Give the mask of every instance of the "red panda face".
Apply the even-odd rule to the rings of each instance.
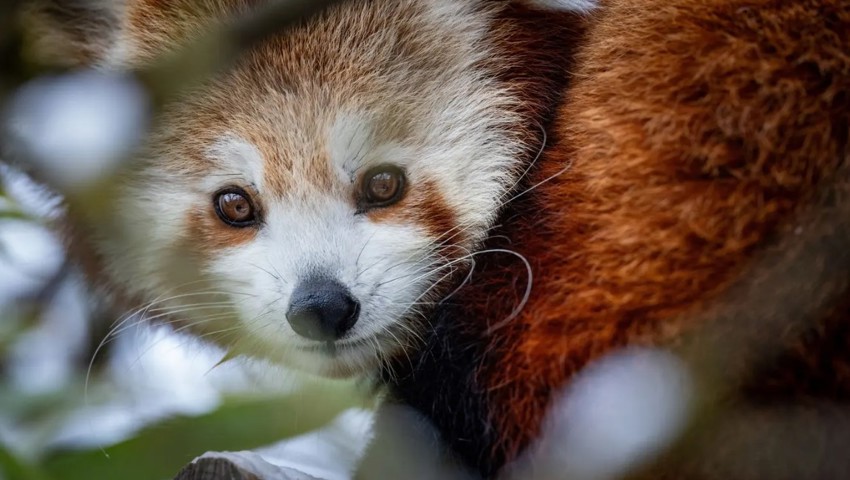
[[[207,85],[170,110],[150,142],[137,169],[122,182],[116,212],[119,231],[100,232],[99,249],[113,284],[173,315],[187,328],[229,347],[327,375],[347,375],[370,369],[384,356],[416,340],[420,313],[446,293],[445,286],[488,230],[506,193],[518,176],[517,156],[527,150],[517,134],[516,94],[497,80],[499,66],[488,34],[498,7],[474,1],[393,1],[349,2],[300,28],[272,40],[250,52],[234,70]],[[189,9],[177,16],[181,1],[164,6],[151,1],[149,5],[130,5],[125,29],[111,58],[131,65],[197,30]],[[184,273],[199,268],[202,278]]]

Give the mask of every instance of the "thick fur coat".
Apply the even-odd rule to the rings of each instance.
[[[666,345],[692,330],[695,315],[742,274],[755,254],[812,199],[817,188],[847,162],[850,127],[850,2],[835,0],[787,2],[779,0],[665,1],[612,0],[596,12],[592,26],[579,51],[572,82],[550,135],[550,145],[518,193],[530,191],[507,206],[487,248],[516,250],[533,265],[533,290],[520,315],[504,324],[520,300],[529,275],[517,258],[496,252],[477,256],[476,272],[467,286],[438,310],[428,340],[414,362],[401,359],[395,369],[410,368],[395,384],[396,396],[433,420],[455,452],[486,476],[491,476],[535,440],[553,396],[569,384],[571,378],[592,360],[625,345]],[[814,320],[802,334],[782,339],[787,348],[777,361],[770,361],[742,386],[747,401],[763,405],[802,399],[850,400],[850,336],[846,305],[830,305],[826,317]]]
[[[369,282],[385,286],[384,274],[412,257],[411,275],[431,269],[426,280],[382,293],[389,303],[363,301],[366,318],[354,330],[377,344],[350,343],[347,354],[307,346],[287,361],[331,376],[361,372],[381,362],[394,400],[413,406],[432,421],[453,453],[488,478],[532,445],[554,398],[588,362],[625,345],[667,345],[702,326],[699,313],[746,272],[752,260],[778,233],[793,231],[795,216],[847,161],[850,132],[850,3],[846,0],[607,0],[592,11],[593,1],[352,1],[253,49],[234,69],[168,111],[144,158],[142,174],[128,180],[114,213],[119,229],[81,233],[97,246],[89,262],[93,276],[133,303],[143,304],[172,287],[165,279],[173,259],[191,249],[220,290],[245,285],[249,294],[273,299],[219,319],[200,334],[266,315],[264,322],[244,328],[261,355],[291,353],[304,345],[283,320],[290,281],[317,264],[353,285],[361,279],[360,254],[373,261]],[[71,23],[81,13],[50,0],[41,12],[61,35],[44,35],[34,47],[66,63],[135,68],[203,30],[205,24],[254,7],[249,0],[128,0],[106,14],[91,1],[74,2],[100,21]],[[846,302],[834,302],[802,332],[783,336],[784,352],[743,382],[744,402],[764,404],[803,399],[850,400],[850,344]],[[360,215],[353,200],[362,148],[371,156],[364,161],[401,162],[411,189],[396,206]],[[216,218],[212,197],[226,179],[254,197],[264,221],[250,229],[232,229]],[[423,321],[396,308],[412,299],[436,300],[452,291],[443,273],[463,252],[478,251],[471,281],[444,301]],[[529,261],[534,288],[518,313],[530,274],[508,249]],[[542,129],[547,132],[547,147],[539,157]],[[570,12],[542,11],[540,4]]]

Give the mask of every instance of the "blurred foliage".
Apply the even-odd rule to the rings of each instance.
[[[9,347],[19,335],[25,331],[27,322],[24,322],[20,311],[14,311],[0,311],[0,356],[3,356]],[[4,221],[11,220],[17,220],[36,221],[18,208],[17,206],[7,194],[1,176],[0,178],[0,226]],[[6,260],[7,254],[7,247],[4,242],[0,239],[0,261]]]
[[[170,478],[203,451],[238,451],[256,448],[317,429],[349,407],[366,406],[348,382],[331,383],[305,389],[284,397],[275,397],[256,400],[233,399],[211,414],[192,418],[186,417],[173,419],[146,429],[133,438],[114,446],[99,450],[75,453],[71,452],[56,454],[45,460],[43,470],[48,478],[67,480],[111,479],[146,480],[157,478]]]
[[[209,414],[196,417],[177,417],[149,427],[119,444],[98,449],[79,451],[53,452],[40,461],[31,463],[18,458],[7,450],[0,449],[0,471],[5,471],[11,480],[74,480],[111,479],[134,480],[168,479],[201,453],[207,451],[241,451],[259,447],[320,428],[346,409],[354,407],[369,407],[367,402],[351,382],[321,382],[285,396],[269,396],[261,398],[231,398],[215,411]]]
[[[5,192],[5,187],[0,180],[0,221],[12,219],[13,220],[20,220],[35,221],[35,219],[23,212],[18,206]],[[2,253],[2,243],[0,243],[0,253]]]
[[[0,445],[0,474],[5,474],[9,480],[51,480],[41,468],[26,463],[20,460],[7,450]]]

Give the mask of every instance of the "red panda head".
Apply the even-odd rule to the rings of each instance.
[[[349,1],[249,51],[235,68],[192,93],[167,111],[133,170],[121,179],[111,228],[92,235],[108,282],[146,306],[148,315],[172,316],[192,330],[239,352],[248,352],[326,375],[346,375],[366,371],[416,338],[420,313],[446,293],[446,286],[488,232],[506,195],[521,174],[531,147],[528,120],[521,112],[526,98],[500,75],[520,61],[499,44],[497,20],[511,3],[464,0]],[[169,1],[133,0],[123,6],[121,27],[103,58],[108,67],[138,66],[203,30],[206,25],[252,7],[250,0]],[[582,10],[589,2],[557,2]],[[200,270],[200,277],[182,270]]]

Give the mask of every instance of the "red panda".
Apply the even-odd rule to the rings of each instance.
[[[249,50],[234,67],[166,109],[132,168],[115,181],[115,202],[104,218],[89,219],[71,235],[72,246],[97,281],[130,307],[156,307],[159,316],[241,353],[263,357],[325,376],[351,376],[375,371],[381,360],[402,351],[420,335],[417,319],[447,291],[467,252],[476,250],[495,220],[499,203],[522,174],[523,165],[540,150],[544,126],[563,90],[575,44],[591,2],[574,0],[543,5],[528,1],[443,0],[365,1],[343,2]],[[51,54],[58,44],[82,53],[63,57],[108,70],[142,67],[214,25],[254,10],[260,0],[133,0],[114,4],[106,20],[74,23],[59,38],[45,37],[35,45]],[[76,10],[48,1],[33,16]],[[99,14],[97,2],[74,2]]]
[[[568,80],[574,49],[594,2],[587,0],[532,1],[510,0],[353,0],[341,3],[251,49],[230,69],[166,108],[135,163],[113,181],[114,202],[99,218],[85,217],[85,228],[72,228],[69,243],[94,283],[107,289],[124,308],[156,312],[155,316],[237,352],[258,356],[326,376],[374,375],[386,358],[407,355],[428,326],[421,319],[449,290],[494,224],[500,207],[541,149],[546,128]],[[108,70],[140,69],[215,24],[252,11],[260,0],[131,0],[115,3],[80,0],[68,3],[45,0],[32,3],[31,16],[45,21],[34,46],[50,60]],[[77,20],[82,13],[94,15],[95,19]]]
[[[578,52],[572,82],[549,135],[550,145],[503,211],[483,251],[469,283],[436,310],[424,346],[415,359],[398,358],[389,378],[397,400],[412,406],[432,420],[453,451],[483,475],[491,478],[533,442],[555,395],[589,362],[623,345],[667,345],[695,327],[686,320],[735,281],[755,255],[850,158],[850,3],[840,0],[788,2],[779,0],[610,0],[598,11]],[[792,399],[850,401],[850,338],[845,300],[800,335],[782,340],[788,347],[779,359],[763,367],[742,388],[748,401],[766,405]],[[527,281],[526,265],[503,252],[509,248],[530,262],[534,286],[520,313],[513,315]],[[706,478],[679,474],[651,478]]]
[[[93,277],[134,306],[155,305],[198,333],[231,348],[330,376],[366,374],[380,367],[395,400],[412,406],[431,419],[455,454],[486,477],[495,476],[535,439],[553,396],[588,362],[622,345],[661,343],[677,337],[690,326],[670,320],[723,292],[768,237],[788,221],[847,157],[850,12],[842,0],[794,2],[759,0],[610,0],[592,13],[593,1],[351,0],[249,51],[239,64],[168,110],[134,171],[121,179],[109,227],[78,233],[73,243],[94,246],[86,260]],[[209,23],[249,9],[258,2],[246,0],[129,0],[112,13],[119,26],[91,41],[92,31],[76,28],[65,33],[71,44],[85,45],[78,58],[105,69],[140,66],[198,33]],[[828,394],[831,399],[846,399],[848,382],[844,327],[838,314],[773,369],[752,384],[753,394]],[[175,267],[186,254],[197,258],[205,281],[196,285],[174,279]],[[492,251],[509,249],[529,260],[535,282],[523,309],[514,316],[527,273],[524,264]],[[452,282],[461,282],[470,256],[476,263],[470,283],[454,293]],[[539,157],[544,129],[549,148]]]

